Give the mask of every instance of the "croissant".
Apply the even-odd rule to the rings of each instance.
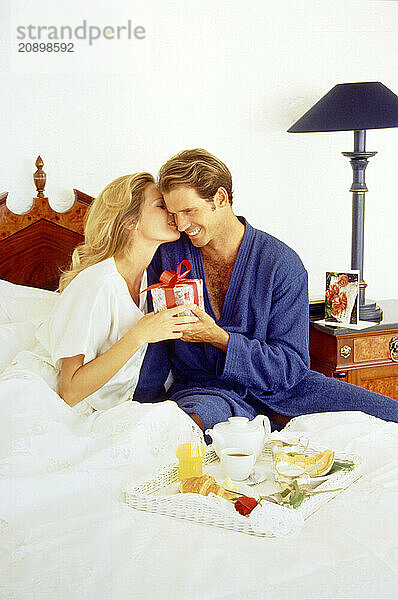
[[[202,475],[204,476],[190,478],[183,480],[180,485],[180,491],[183,493],[195,493],[206,496],[211,493],[222,497],[227,500],[235,500],[239,494],[234,494],[227,491],[216,483],[214,477],[207,475]]]

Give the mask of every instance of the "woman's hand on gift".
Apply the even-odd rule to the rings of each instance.
[[[60,395],[65,402],[72,407],[88,396],[94,393],[107,383],[145,343],[157,342],[169,339],[181,339],[184,332],[198,321],[197,316],[179,316],[180,313],[193,308],[190,304],[189,306],[179,306],[156,313],[152,312],[145,315],[115,343],[102,354],[85,364],[83,354],[62,358],[59,391]]]
[[[198,316],[179,316],[183,311],[192,310],[195,305],[183,305],[161,311],[157,313],[152,312],[144,315],[132,329],[136,337],[142,346],[145,343],[153,343],[169,339],[182,339],[183,334],[198,322]]]
[[[225,330],[218,326],[212,317],[195,304],[189,306],[189,310],[197,316],[197,321],[185,329],[181,338],[180,339],[185,342],[203,342],[208,343],[226,352],[229,339],[229,334]],[[188,305],[184,308],[188,309]]]
[[[169,339],[180,339],[185,331],[198,321],[197,316],[178,316],[192,306],[180,306],[168,309],[156,314],[152,312],[145,315],[115,343],[102,354],[85,364],[83,354],[62,358],[59,388],[59,393],[63,400],[72,407],[88,396],[96,392],[116,374],[137,351],[145,343],[157,342]]]

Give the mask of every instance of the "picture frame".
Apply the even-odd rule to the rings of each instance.
[[[359,270],[353,270],[349,271],[326,271],[325,300],[325,323],[336,323],[350,325],[357,325],[359,320]]]

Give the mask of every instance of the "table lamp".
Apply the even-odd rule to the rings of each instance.
[[[354,151],[341,153],[345,156],[349,157],[353,171],[353,181],[350,191],[352,195],[352,226],[351,269],[359,270],[359,320],[380,322],[382,318],[382,312],[375,302],[365,303],[365,289],[367,285],[363,280],[365,194],[368,190],[365,181],[365,171],[370,157],[374,156],[378,152],[365,152],[366,129],[378,129],[398,126],[398,96],[380,82],[338,83],[297,121],[287,131],[291,133],[346,131],[354,130]]]

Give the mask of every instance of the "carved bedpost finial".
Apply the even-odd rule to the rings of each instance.
[[[44,163],[42,159],[39,154],[35,163],[37,170],[33,176],[34,181],[37,191],[37,198],[43,198],[45,197],[43,192],[45,187],[46,181],[46,173],[42,170]]]

